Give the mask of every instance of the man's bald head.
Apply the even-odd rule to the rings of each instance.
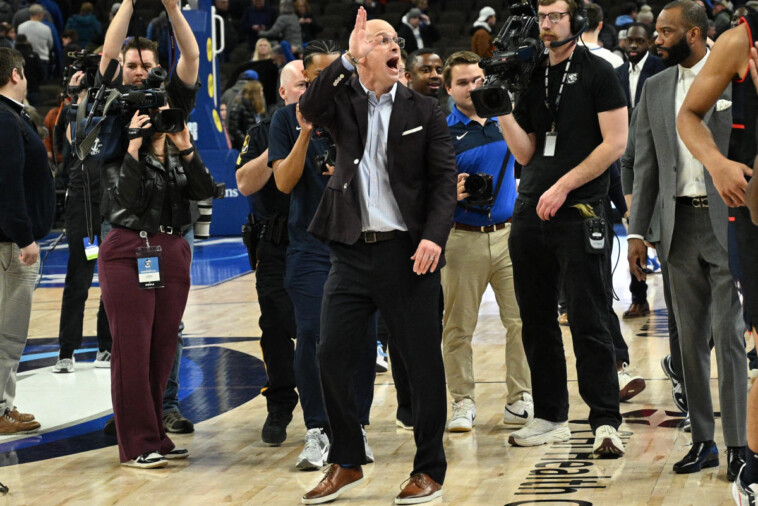
[[[302,72],[304,67],[302,60],[293,60],[283,67],[280,74],[280,83],[279,94],[287,105],[297,102],[306,89],[306,83]]]

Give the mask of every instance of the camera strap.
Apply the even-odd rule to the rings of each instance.
[[[78,106],[76,120],[77,128],[75,152],[77,156],[80,160],[84,160],[98,136],[104,120],[111,105],[121,94],[115,87],[111,91],[105,103],[103,110],[101,119],[85,137],[85,129],[81,127],[83,123],[88,101],[88,95],[85,96]]]
[[[498,181],[495,187],[492,200],[493,204],[496,202],[505,174],[507,167],[512,156],[510,149],[508,148],[498,177]],[[460,201],[456,204],[467,211],[471,211],[480,214],[489,215],[492,209],[485,209],[470,205],[464,201]]]
[[[555,107],[554,111],[550,106],[549,99],[549,71],[551,67],[548,58],[548,64],[545,69],[545,103],[546,107],[553,117],[552,125],[550,134],[556,132],[556,124],[560,101],[562,94],[564,88],[575,51],[573,51],[569,57],[562,77],[560,86],[555,101]]]

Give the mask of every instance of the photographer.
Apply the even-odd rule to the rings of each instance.
[[[52,370],[55,373],[69,373],[75,370],[74,352],[82,343],[84,309],[95,270],[98,245],[103,243],[100,231],[100,173],[103,161],[89,155],[83,162],[71,154],[64,159],[68,181],[64,219],[64,225],[69,252],[61,306],[59,329],[59,341],[60,347],[58,359]],[[95,361],[95,367],[110,367],[110,361],[112,340],[105,310],[101,298],[97,314],[97,332],[98,350]],[[77,102],[81,102],[88,89],[81,89],[82,81],[86,80],[84,71],[78,71],[72,77],[69,83],[69,91]],[[71,142],[70,120],[66,122],[65,136],[67,143]],[[93,236],[93,243],[89,242],[89,235]],[[65,113],[61,112],[61,117],[65,117]],[[93,151],[97,150],[97,146],[93,146]]]
[[[514,159],[501,133],[497,118],[481,118],[474,110],[470,92],[482,85],[485,75],[479,64],[480,59],[474,52],[462,51],[453,54],[447,59],[443,72],[445,86],[455,105],[447,120],[456,153],[458,172],[457,196],[458,202],[454,216],[454,224],[448,239],[446,253],[447,265],[440,271],[445,309],[443,320],[443,356],[449,392],[453,398],[453,413],[447,429],[452,432],[467,432],[472,429],[476,415],[474,391],[473,351],[471,345],[483,293],[489,284],[493,288],[500,311],[501,322],[506,329],[506,383],[508,394],[503,420],[506,424],[519,426],[531,421],[533,414],[530,376],[521,335],[521,321],[513,284],[513,268],[508,248],[513,210],[517,194],[514,172]]]
[[[96,84],[112,85],[125,92],[144,87],[143,80],[148,78],[150,70],[159,66],[158,44],[142,37],[133,38],[124,44],[135,2],[125,0],[118,9],[106,33]],[[185,122],[194,108],[197,91],[201,85],[198,80],[199,50],[195,36],[183,15],[177,0],[162,0],[173,29],[180,55],[174,71],[164,85],[169,106],[183,110]],[[164,425],[169,432],[188,433],[194,430],[192,422],[184,417],[178,409],[178,373],[183,347],[182,339],[179,332],[175,363],[169,383],[170,387],[164,394]],[[111,186],[122,161],[126,147],[113,157],[104,161],[102,183],[104,190]],[[106,220],[103,224],[105,238],[109,226]],[[103,206],[107,205],[108,192],[103,197]],[[106,425],[106,432],[111,432],[112,426]],[[188,229],[186,233],[191,234],[193,229]],[[118,65],[119,56],[123,66]],[[194,238],[187,235],[188,242]]]
[[[177,133],[152,132],[151,117],[136,110],[130,124],[128,150],[115,181],[108,191],[111,197],[101,211],[113,227],[102,245],[98,261],[103,298],[113,334],[112,393],[120,457],[122,465],[143,468],[164,467],[168,458],[187,458],[187,449],[176,449],[161,424],[163,396],[174,361],[176,335],[186,303],[190,284],[189,270],[191,258],[189,245],[181,236],[191,225],[190,200],[201,200],[212,197],[215,191],[214,181],[192,144],[187,126]]]
[[[595,436],[593,452],[601,457],[622,455],[625,450],[616,430],[621,422],[618,380],[612,339],[609,329],[606,284],[612,282],[605,274],[607,233],[602,202],[609,188],[608,167],[623,154],[627,136],[626,98],[611,66],[575,42],[586,26],[583,4],[573,0],[538,0],[539,35],[548,47],[548,54],[533,71],[529,85],[517,101],[515,113],[510,114],[510,102],[506,103],[507,114],[500,122],[506,142],[523,169],[509,243],[520,310],[524,346],[531,371],[535,411],[534,420],[509,436],[509,442],[520,447],[569,440],[566,364],[561,332],[555,317],[560,279],[565,283],[569,318],[575,353],[580,395],[590,407],[589,422]]]
[[[306,426],[305,447],[297,459],[297,467],[302,470],[317,468],[325,465],[329,449],[328,421],[325,409],[316,355],[321,329],[321,309],[324,286],[331,267],[329,248],[307,231],[323,195],[333,167],[323,157],[331,143],[324,131],[303,119],[298,104],[291,104],[277,111],[272,118],[270,130],[269,163],[272,167],[277,188],[284,193],[291,194],[288,225],[289,239],[286,255],[285,286],[294,305],[297,337],[294,366],[296,382]],[[368,425],[375,376],[376,342],[376,320],[369,327],[371,346],[364,350],[356,377],[355,391],[361,425]],[[306,47],[304,62],[304,74],[308,83],[312,83],[323,69],[340,57],[340,50],[333,41],[315,40]],[[364,436],[364,445],[370,461],[373,456]],[[316,160],[321,157],[322,164]]]

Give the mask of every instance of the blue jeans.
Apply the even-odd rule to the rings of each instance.
[[[173,366],[169,378],[166,389],[163,396],[163,413],[174,411],[179,411],[179,401],[178,397],[179,385],[179,371],[183,349],[183,336],[184,324],[182,320],[180,324],[178,332],[178,339]],[[188,243],[190,247],[191,256],[194,257],[194,227],[191,226],[183,237]]]
[[[293,303],[295,311],[297,342],[295,350],[294,372],[305,423],[307,429],[328,427],[328,422],[324,402],[316,351],[320,338],[323,289],[331,266],[328,256],[315,255],[309,252],[288,250],[286,261],[285,286]],[[376,332],[377,322],[375,314],[368,325],[366,342],[372,344],[365,351],[357,368],[355,376],[355,392],[359,418],[362,425],[368,425],[370,408],[372,403],[375,375],[376,345]]]

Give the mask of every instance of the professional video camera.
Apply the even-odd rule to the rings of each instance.
[[[510,112],[510,100],[507,95],[509,91],[517,95],[527,88],[532,73],[538,64],[544,51],[544,46],[539,37],[539,26],[533,2],[523,0],[510,6],[511,15],[493,42],[497,49],[489,59],[483,59],[478,63],[484,70],[486,77],[483,86],[473,91],[471,97],[477,114],[481,117],[499,116]]]
[[[75,95],[84,90],[95,86],[95,77],[98,70],[101,57],[99,54],[89,52],[85,50],[68,53],[68,57],[73,59],[72,63],[65,69],[63,77],[63,90],[68,89],[69,95]],[[79,71],[84,72],[84,76],[77,87],[68,86],[73,75]]]
[[[313,137],[316,139],[320,139],[327,142],[328,144],[326,151],[316,156],[315,159],[316,167],[320,174],[329,172],[327,165],[335,166],[337,153],[336,144],[326,130],[319,128],[314,129]]]

